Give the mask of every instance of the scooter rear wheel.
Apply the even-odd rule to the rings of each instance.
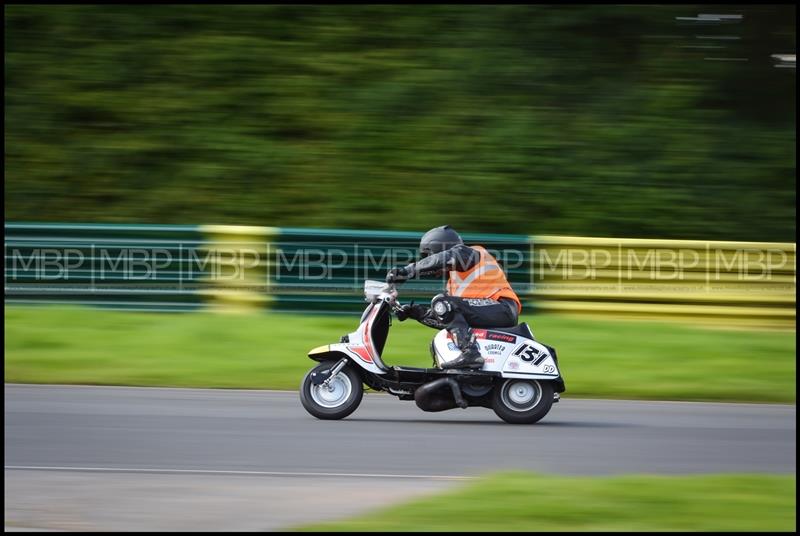
[[[507,379],[494,386],[492,393],[492,407],[496,414],[506,422],[514,424],[531,424],[537,422],[547,414],[552,406],[554,398],[554,390],[551,382],[547,381],[515,379]]]
[[[303,407],[312,415],[320,419],[331,420],[341,419],[351,414],[359,406],[363,396],[363,386],[361,378],[351,366],[345,366],[331,381],[328,386],[322,385],[315,385],[311,380],[312,373],[325,371],[334,367],[337,361],[325,361],[310,370],[303,378],[300,388],[300,397]]]

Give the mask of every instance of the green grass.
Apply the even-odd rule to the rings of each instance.
[[[298,530],[329,531],[451,531],[455,532],[474,531],[542,531],[622,532],[643,531],[796,531],[796,480],[794,476],[748,475],[580,477],[554,477],[525,473],[508,473],[484,477],[457,490],[420,499],[349,520],[303,527]]]
[[[341,335],[354,330],[358,316],[317,316],[259,313],[236,315],[204,313],[132,313],[83,308],[5,307],[5,381],[25,383],[66,383],[152,386],[296,389],[304,373],[314,364],[305,355],[312,347],[338,341]],[[526,318],[538,339],[557,348],[568,396],[653,399],[783,402],[795,402],[795,332],[729,331],[633,321],[602,321],[543,315]],[[391,364],[430,366],[428,344],[435,331],[410,321],[393,325],[384,357]]]

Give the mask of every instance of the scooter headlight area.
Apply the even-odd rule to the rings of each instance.
[[[362,400],[364,387],[389,393],[401,400],[413,400],[421,410],[431,412],[479,406],[490,408],[504,421],[515,424],[531,424],[543,419],[565,389],[554,348],[535,340],[526,322],[510,328],[473,329],[484,363],[481,369],[441,369],[441,365],[458,357],[460,353],[445,329],[437,332],[432,341],[433,367],[425,368],[386,365],[381,359],[391,325],[391,314],[401,309],[396,286],[391,282],[366,280],[363,290],[367,304],[356,330],[342,337],[340,342],[316,347],[307,354],[317,365],[307,372],[301,383],[300,398],[303,406],[312,415],[321,419],[341,419],[356,411]]]

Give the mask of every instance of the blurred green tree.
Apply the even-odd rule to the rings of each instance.
[[[5,7],[5,207],[7,220],[240,224],[422,230],[447,222],[464,231],[579,235],[787,241],[795,240],[795,69],[776,69],[769,54],[795,52],[795,6],[661,6],[423,5],[323,6],[295,5],[14,5]],[[682,21],[701,13],[736,13],[741,19]]]

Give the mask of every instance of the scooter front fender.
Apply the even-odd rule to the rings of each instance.
[[[350,361],[367,371],[376,374],[382,375],[389,372],[378,366],[369,351],[363,346],[344,343],[337,343],[321,346],[313,349],[308,353],[308,357],[316,361],[338,360],[345,356]]]
[[[347,355],[337,351],[331,351],[330,346],[332,345],[323,345],[315,348],[308,352],[308,357],[316,361],[321,362],[329,360],[337,360],[343,357],[347,357]]]

